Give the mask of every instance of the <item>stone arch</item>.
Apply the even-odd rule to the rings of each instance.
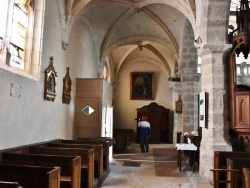
[[[202,42],[206,44],[210,43],[211,44],[218,44],[218,40],[219,40],[224,44],[226,44],[227,38],[227,30],[230,8],[230,1],[220,1],[220,2],[208,0],[202,4],[203,8],[202,6],[201,24]]]
[[[159,37],[145,36],[132,36],[134,37],[123,38],[125,39],[116,41],[108,46],[103,56],[107,56],[110,52],[119,47],[124,45],[133,44],[137,45],[142,41],[149,41],[156,42],[165,46],[168,50],[172,52],[175,57],[178,58],[178,55],[173,48],[172,45],[169,44],[168,41],[165,40]]]
[[[145,48],[152,52],[152,53],[156,55],[155,56],[161,60],[160,65],[161,63],[161,68],[165,71],[166,71],[168,76],[172,75],[171,74],[171,70],[167,60],[164,57],[158,50],[151,45],[150,44],[149,42],[144,42],[143,45],[141,44],[143,48]],[[121,67],[127,56],[131,53],[138,48],[138,44],[134,45],[131,45],[131,47],[128,51],[124,52],[124,54],[122,58],[120,60],[118,64],[118,65],[114,71],[114,79],[118,74],[119,70]]]

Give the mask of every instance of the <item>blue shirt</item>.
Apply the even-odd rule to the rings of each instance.
[[[140,121],[138,124],[139,129],[139,133],[142,134],[146,134],[150,135],[151,133],[150,123],[146,121]]]

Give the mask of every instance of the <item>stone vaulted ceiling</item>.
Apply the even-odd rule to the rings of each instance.
[[[71,24],[79,20],[87,24],[92,34],[93,40],[95,44],[96,52],[100,59],[107,57],[111,59],[114,72],[113,74],[117,75],[122,64],[128,60],[144,58],[150,59],[163,69],[167,76],[173,75],[175,64],[178,63],[179,50],[182,40],[184,24],[188,19],[195,32],[195,0],[65,0],[65,4],[61,5],[62,9],[65,10],[65,14],[61,13],[61,17],[65,24],[65,37],[70,32]]]

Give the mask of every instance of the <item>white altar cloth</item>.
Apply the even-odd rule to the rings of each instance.
[[[174,146],[178,149],[176,150],[193,150],[193,151],[197,150],[197,145],[196,147],[193,143],[189,144],[183,143],[179,143],[181,144],[177,144]]]

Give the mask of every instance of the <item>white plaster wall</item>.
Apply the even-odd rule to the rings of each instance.
[[[137,118],[137,108],[140,108],[151,103],[151,102],[155,102],[169,109],[173,110],[173,106],[172,102],[173,98],[172,92],[169,88],[167,79],[167,75],[163,73],[163,72],[156,64],[152,64],[151,62],[144,59],[135,59],[137,60],[127,62],[122,66],[116,79],[115,84],[113,96],[114,116],[114,128],[118,128],[133,129],[136,131],[136,123],[135,119]],[[156,91],[154,100],[130,100],[130,72],[154,72],[155,76],[155,91]]]
[[[94,45],[90,38],[90,34],[82,23],[77,23],[79,26],[74,27],[69,39],[69,47],[66,51],[61,48],[61,29],[57,4],[56,0],[46,1],[44,34],[41,72],[40,81],[32,80],[4,70],[0,69],[0,101],[1,105],[0,112],[0,150],[19,146],[29,144],[60,138],[69,139],[73,137],[74,110],[75,82],[75,77],[96,77],[97,73],[96,62],[96,56],[94,50]],[[57,96],[54,102],[44,101],[43,95],[44,89],[44,71],[49,65],[51,56],[54,56],[54,66],[58,76],[56,79],[56,90]],[[62,103],[62,99],[63,79],[66,73],[66,67],[70,67],[70,75],[73,82],[71,94],[72,99],[69,105]],[[10,88],[12,83],[21,86],[21,98],[10,97]]]

